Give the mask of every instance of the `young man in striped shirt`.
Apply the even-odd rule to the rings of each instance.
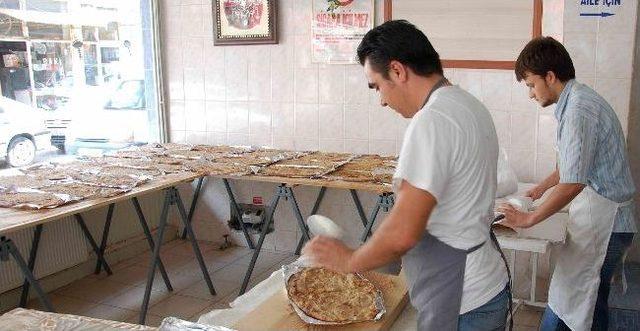
[[[610,284],[615,268],[619,265],[637,230],[634,221],[634,209],[631,202],[636,191],[631,176],[623,132],[619,121],[613,109],[599,94],[589,87],[576,81],[572,60],[562,44],[550,37],[540,37],[529,42],[518,57],[515,70],[518,81],[524,81],[530,90],[528,94],[544,108],[556,103],[555,116],[558,122],[557,137],[558,157],[557,170],[526,194],[534,199],[538,199],[548,190],[554,187],[548,198],[536,211],[529,213],[520,212],[509,205],[503,205],[498,209],[506,215],[506,224],[513,227],[529,227],[543,221],[570,202],[568,233],[563,247],[559,249],[558,258],[549,289],[549,302],[542,321],[541,330],[607,330],[608,320],[608,299]]]

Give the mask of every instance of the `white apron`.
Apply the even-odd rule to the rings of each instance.
[[[595,304],[597,299],[601,268],[605,257],[615,218],[618,208],[628,203],[617,203],[597,194],[594,190],[587,186],[573,201],[569,210],[569,219],[565,243],[557,251],[557,260],[550,284],[548,305],[571,330],[581,331],[591,329]]]

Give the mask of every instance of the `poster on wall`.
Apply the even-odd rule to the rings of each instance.
[[[374,0],[313,0],[312,12],[312,62],[342,64],[357,63],[356,49],[364,35],[373,27],[374,19]]]

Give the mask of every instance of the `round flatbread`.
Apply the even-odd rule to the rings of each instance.
[[[345,274],[322,268],[306,268],[291,276],[287,283],[287,289],[290,300],[307,315],[321,321],[341,323],[373,320],[378,313],[375,302],[377,290],[371,282],[355,274]]]

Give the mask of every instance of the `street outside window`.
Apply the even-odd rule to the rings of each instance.
[[[0,168],[77,155],[97,155],[117,149],[159,140],[160,134],[157,77],[153,47],[152,0],[109,1],[97,3],[91,0],[0,0],[0,103],[13,114],[23,114],[17,117],[20,123],[34,122],[27,126],[9,123],[0,128]],[[20,160],[20,164],[9,164],[7,156],[16,136],[32,137],[27,140],[21,139],[20,147],[28,153],[12,159]]]

